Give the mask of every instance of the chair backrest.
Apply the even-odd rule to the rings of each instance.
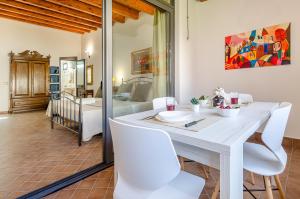
[[[123,182],[124,180],[128,186],[144,190],[154,190],[165,185],[175,178],[180,173],[180,165],[175,151],[169,135],[165,131],[129,125],[115,121],[110,118],[110,124],[113,142],[115,158],[115,164],[118,174],[118,180],[120,176]]]
[[[155,110],[159,109],[166,108],[166,101],[168,97],[159,97],[161,98],[156,98],[152,100],[153,104],[153,109]],[[177,101],[175,99],[175,105],[177,105]]]
[[[239,102],[243,104],[244,103],[253,103],[254,102],[253,97],[252,95],[248,94],[239,94]]]
[[[287,155],[282,146],[282,142],[288,119],[292,104],[291,104],[287,102],[284,102],[279,105],[279,107],[272,111],[271,116],[268,121],[266,125],[262,134],[262,140],[266,146],[270,149],[281,162],[281,163],[285,165],[287,159]]]

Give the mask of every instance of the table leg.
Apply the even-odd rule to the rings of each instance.
[[[242,199],[243,197],[243,144],[235,144],[230,150],[230,152],[225,152],[220,154],[220,198],[223,199]]]

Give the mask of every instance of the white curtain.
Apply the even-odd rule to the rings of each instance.
[[[153,53],[152,51],[153,57],[153,94],[155,98],[158,97],[162,97],[167,95],[167,26],[166,28],[167,22],[167,15],[165,12],[161,11],[158,9],[156,9],[154,18],[153,47]]]

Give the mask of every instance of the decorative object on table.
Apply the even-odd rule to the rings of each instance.
[[[238,107],[231,106],[229,105],[225,106],[221,105],[221,106],[217,108],[217,110],[218,114],[224,117],[234,117],[238,115],[240,111],[240,108]]]
[[[200,103],[199,99],[198,99],[194,97],[195,98],[192,98],[190,102],[191,102],[193,109],[194,112],[199,112],[200,110]]]
[[[272,26],[258,29],[252,31],[229,36],[225,37],[225,69],[228,70],[246,68],[252,68],[272,66],[282,65],[286,65],[291,63],[290,41],[290,37],[291,31],[290,32],[291,23],[285,23],[281,24]]]
[[[203,96],[199,97],[199,102],[200,106],[204,106],[208,105],[209,97],[210,96],[201,95]]]
[[[86,68],[86,81],[87,85],[93,85],[93,65],[88,65]]]
[[[147,48],[145,49],[144,49],[137,51],[131,53],[131,73],[134,74],[144,74],[151,73],[153,72],[152,59],[152,48]]]
[[[166,97],[166,107],[167,111],[174,111],[175,110],[176,102],[175,98],[173,97]]]
[[[215,95],[212,100],[213,106],[213,107],[217,107],[221,105],[222,103],[224,106],[225,100],[225,90],[222,88],[219,87],[215,89]]]

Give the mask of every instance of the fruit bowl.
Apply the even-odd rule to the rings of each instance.
[[[240,108],[238,107],[232,107],[230,106],[222,107],[223,106],[217,108],[217,110],[218,114],[224,117],[234,117],[238,115],[240,111]]]

